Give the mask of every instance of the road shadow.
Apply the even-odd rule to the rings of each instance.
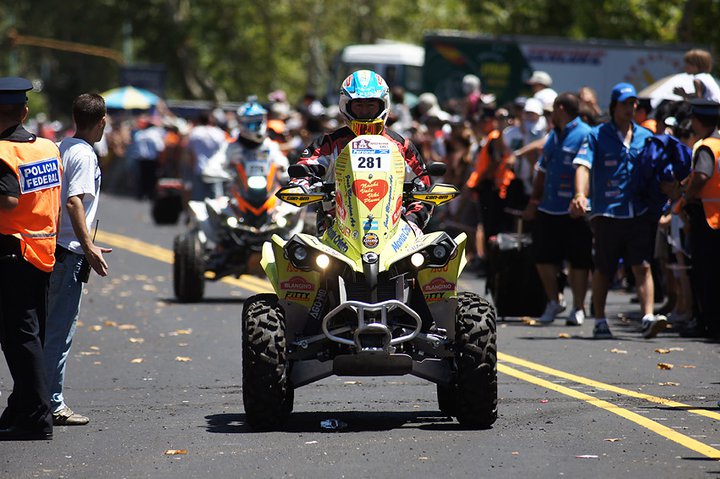
[[[461,431],[466,429],[453,419],[438,411],[386,412],[372,412],[344,411],[340,412],[318,411],[316,412],[300,412],[292,413],[281,431],[293,433],[303,433],[318,432],[335,433],[389,431],[400,428],[415,428],[423,430],[448,431]],[[255,433],[246,422],[246,416],[242,413],[235,414],[219,414],[206,416],[206,431],[213,433],[228,433],[251,434]],[[336,419],[341,426],[335,429],[326,429],[321,426],[322,422],[331,419]]]
[[[245,297],[207,297],[197,302],[182,302],[174,298],[158,298],[158,301],[161,301],[170,305],[196,305],[200,306],[204,304],[210,304],[214,305],[221,304],[242,304],[249,298]]]

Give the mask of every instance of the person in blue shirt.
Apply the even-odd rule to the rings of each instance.
[[[567,307],[561,297],[557,279],[560,266],[565,259],[570,263],[569,282],[573,295],[573,306],[566,320],[566,325],[581,325],[584,320],[584,302],[588,285],[589,272],[592,267],[592,233],[586,217],[572,218],[569,214],[569,207],[574,194],[574,183],[575,171],[573,161],[591,128],[579,118],[579,99],[574,93],[561,93],[554,101],[551,119],[554,127],[547,137],[541,157],[537,164],[532,193],[524,214],[524,219],[535,220],[533,231],[533,249],[537,270],[548,299],[547,306],[539,321],[545,324],[551,323]]]
[[[610,282],[617,269],[618,262],[621,257],[631,266],[634,275],[643,316],[642,329],[644,338],[653,338],[668,325],[665,317],[653,314],[654,285],[650,267],[654,252],[654,245],[657,223],[652,215],[647,213],[647,204],[639,201],[635,192],[638,180],[637,157],[648,139],[653,136],[652,132],[636,124],[633,120],[638,99],[635,88],[630,83],[618,83],[611,91],[610,120],[592,129],[573,162],[576,166],[575,179],[575,195],[571,203],[571,214],[581,216],[589,213],[595,242],[594,271],[592,279],[592,292],[595,320],[593,336],[600,339],[613,337],[607,322],[605,307]]]

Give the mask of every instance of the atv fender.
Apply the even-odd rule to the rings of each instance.
[[[467,236],[464,232],[453,239],[457,245],[456,253],[444,268],[426,268],[418,272],[418,281],[422,292],[436,325],[440,328],[447,330],[449,335],[453,335],[455,328],[455,313],[457,306],[457,293],[459,276],[467,261],[465,257],[465,249],[467,241]]]

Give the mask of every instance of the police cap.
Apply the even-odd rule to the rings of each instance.
[[[0,104],[23,104],[27,102],[26,92],[33,89],[32,83],[27,79],[19,77],[2,77],[0,80]]]
[[[705,99],[694,99],[689,101],[692,109],[692,115],[695,116],[715,118],[720,117],[720,103],[713,101]]]

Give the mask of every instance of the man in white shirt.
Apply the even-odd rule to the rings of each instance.
[[[65,403],[63,393],[66,363],[77,323],[83,287],[83,282],[87,282],[90,266],[101,276],[108,275],[108,266],[102,254],[112,250],[94,245],[90,232],[97,210],[101,181],[101,173],[93,145],[102,138],[106,122],[104,98],[95,94],[82,94],[76,98],[73,104],[73,116],[76,126],[75,135],[62,141],[59,147],[64,167],[61,197],[62,218],[57,241],[55,266],[50,278],[48,306],[48,317],[45,334],[44,351],[53,420],[54,425],[83,425],[89,423],[89,418],[73,412]]]
[[[188,142],[188,148],[192,156],[193,171],[192,175],[192,188],[191,199],[197,201],[201,201],[207,198],[215,198],[222,195],[222,184],[218,182],[208,182],[204,181],[202,174],[210,159],[222,149],[227,144],[225,132],[221,129],[213,124],[213,117],[207,112],[202,112],[198,115],[197,124],[193,128],[189,135]]]

